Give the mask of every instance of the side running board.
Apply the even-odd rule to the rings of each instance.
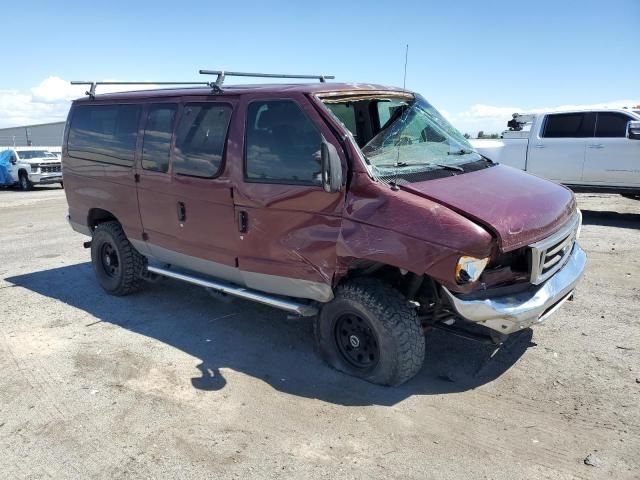
[[[208,288],[224,293],[270,306],[306,317],[317,315],[318,309],[312,305],[287,299],[281,297],[260,292],[228,283],[206,279],[187,274],[153,266],[149,266],[148,271],[155,274],[167,277]]]

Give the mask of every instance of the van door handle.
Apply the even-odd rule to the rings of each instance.
[[[546,147],[542,144],[537,144],[536,143],[535,148],[541,149]]]
[[[239,211],[238,216],[238,224],[239,232],[242,233],[246,233],[248,228],[248,215],[246,211]]]
[[[178,202],[177,205],[177,212],[178,220],[183,223],[186,219],[186,208],[184,202]]]
[[[588,145],[588,148],[596,149],[600,149],[604,148],[604,145],[602,144],[590,144],[592,145]]]

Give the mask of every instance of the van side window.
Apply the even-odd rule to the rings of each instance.
[[[548,115],[545,122],[543,137],[548,138],[577,138],[592,137],[594,133],[595,114],[585,113],[568,113],[566,114],[556,114]]]
[[[177,104],[158,104],[150,107],[145,127],[142,156],[142,165],[143,169],[166,173],[168,171],[171,141],[175,117],[177,109]]]
[[[141,109],[140,105],[84,105],[75,108],[72,116],[67,144],[69,155],[73,157],[129,167],[133,165],[136,146],[138,125]]]
[[[614,112],[599,112],[597,118],[596,137],[609,138],[622,137],[626,137],[627,123],[632,119],[623,114]]]
[[[225,104],[203,103],[191,103],[185,105],[177,130],[174,163],[174,170],[176,174],[208,178],[214,178],[221,168],[228,127],[232,110],[230,106]]]
[[[307,116],[295,102],[288,100],[278,100],[276,101],[256,101],[249,105],[247,115],[245,157],[245,180],[253,182],[316,185],[320,184],[321,176],[320,156],[321,134]]]

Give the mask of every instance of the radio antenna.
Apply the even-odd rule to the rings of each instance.
[[[397,183],[400,164],[400,144],[398,144],[397,155],[395,166],[395,178],[393,182],[391,182],[391,189],[395,191],[400,190]],[[409,46],[410,45],[406,44],[405,55],[405,59],[403,79],[403,90],[407,89],[406,88],[406,78],[407,74],[408,54]],[[406,110],[403,114],[403,117],[406,112]],[[402,121],[402,116],[400,120]]]
[[[410,45],[406,44],[405,59],[404,72],[403,85],[403,89],[407,88],[406,87],[407,66],[408,60],[408,54],[409,46]]]

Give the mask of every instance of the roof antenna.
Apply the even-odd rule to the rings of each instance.
[[[400,160],[400,144],[398,144],[397,155],[395,166],[395,177],[394,181],[390,184],[392,191],[398,191],[399,187],[397,183],[400,163],[399,158]],[[406,44],[405,55],[405,59],[403,79],[403,90],[407,89],[406,88],[406,78],[407,74],[408,54],[409,46],[410,45]]]

